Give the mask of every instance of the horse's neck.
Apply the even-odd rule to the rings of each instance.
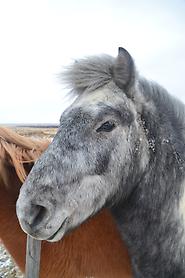
[[[133,263],[136,269],[139,267],[142,273],[147,273],[147,277],[184,277],[185,265],[183,258],[185,255],[185,210],[185,193],[184,188],[185,182],[181,168],[183,166],[182,161],[178,163],[175,153],[167,153],[172,146],[163,146],[163,149],[157,154],[157,148],[155,154],[156,156],[149,166],[147,171],[129,198],[125,200],[112,210],[113,215],[118,223],[122,236],[127,243]],[[150,270],[146,269],[147,264],[152,266]]]
[[[185,196],[184,188],[185,184],[185,137],[184,132],[185,126],[183,117],[184,115],[184,105],[175,100],[157,86],[157,92],[153,92],[155,85],[153,88],[146,88],[151,91],[148,95],[144,95],[143,107],[140,109],[141,123],[141,130],[147,139],[148,153],[148,163],[145,169],[145,172],[140,175],[141,179],[138,184],[133,185],[129,183],[129,187],[133,186],[134,189],[128,200],[125,200],[112,210],[114,216],[120,228],[121,234],[128,244],[131,256],[133,260],[133,264],[149,277],[184,277],[185,267],[185,263],[183,257],[185,257]],[[133,171],[132,176],[139,172],[137,166],[137,171]],[[146,269],[147,264],[151,266],[151,269]]]

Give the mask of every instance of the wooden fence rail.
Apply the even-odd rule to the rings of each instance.
[[[40,262],[41,245],[41,241],[33,239],[33,238],[28,235],[27,238],[26,256],[26,273],[25,277],[28,278],[39,278]]]

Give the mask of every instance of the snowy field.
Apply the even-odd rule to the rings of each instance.
[[[1,243],[0,244],[0,278],[23,278],[23,276],[18,268],[13,261],[11,257],[5,249]]]

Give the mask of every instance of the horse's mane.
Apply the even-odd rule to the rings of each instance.
[[[110,82],[113,78],[112,73],[112,68],[115,60],[116,59],[108,55],[102,55],[100,56],[92,56],[82,59],[76,61],[73,64],[66,68],[66,70],[62,72],[61,76],[62,80],[63,81],[69,86],[72,91],[71,90],[72,94],[73,92],[78,95],[82,94],[85,90],[92,91],[93,91],[105,85]]]
[[[180,129],[185,128],[185,107],[183,103],[175,97],[173,95],[169,94],[169,92],[160,85],[157,83],[146,79],[142,77],[141,76],[138,80],[139,88],[144,97],[145,104],[148,102],[152,101],[157,109],[158,109],[158,113],[162,112],[163,114],[165,113],[173,124],[175,125],[179,124],[178,125]]]
[[[48,140],[36,140],[24,137],[9,129],[4,127],[0,127],[0,174],[2,178],[6,173],[3,172],[4,166],[3,168],[3,163],[8,163],[14,167],[19,178],[22,182],[25,180],[26,176],[26,172],[24,167],[24,163],[34,163],[34,162],[48,146],[49,142]]]

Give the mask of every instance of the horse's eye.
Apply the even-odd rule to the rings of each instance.
[[[95,131],[97,132],[101,132],[102,131],[106,132],[110,132],[115,128],[115,124],[112,122],[108,121],[104,123]]]

